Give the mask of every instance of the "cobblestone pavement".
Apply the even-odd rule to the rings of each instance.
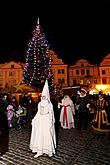
[[[110,165],[110,133],[103,133],[95,132],[91,127],[86,131],[79,131],[75,129],[68,130],[64,130],[60,128],[59,132],[58,143],[56,153],[52,158],[47,157],[49,156],[44,155],[40,157],[36,158],[32,157],[36,154],[31,153],[29,147],[30,133],[31,129],[24,129],[20,131],[15,131],[15,129],[10,130],[9,137],[9,145],[8,150],[4,155],[0,157],[0,165]]]

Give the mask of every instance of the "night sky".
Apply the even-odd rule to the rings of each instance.
[[[57,54],[59,58],[62,58],[64,62],[71,65],[75,63],[79,59],[84,58],[88,60],[92,64],[99,64],[102,60],[110,51],[110,5],[109,1],[102,1],[97,3],[93,1],[84,3],[77,0],[77,2],[69,3],[62,3],[62,4],[51,2],[53,3],[45,3],[41,2],[41,4],[36,4],[31,1],[24,4],[15,2],[16,3],[5,4],[1,4],[0,9],[0,63],[9,62],[10,60],[14,60],[18,62],[24,62],[28,42],[32,35],[32,31],[33,31],[37,22],[37,18],[39,17],[41,26],[48,40],[50,45],[50,49],[51,49]]]

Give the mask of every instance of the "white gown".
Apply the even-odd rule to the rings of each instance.
[[[61,128],[62,126],[64,129],[68,129],[75,128],[74,119],[73,115],[75,115],[75,110],[74,105],[71,99],[69,98],[66,98],[62,99],[62,101],[60,105],[62,106],[62,107],[60,115]],[[65,115],[64,117],[65,113],[64,115],[65,112],[67,117],[67,121],[65,117],[64,119]],[[64,111],[66,110],[66,112]],[[65,108],[66,106],[66,109]]]
[[[54,153],[55,155],[56,141],[55,131],[54,124],[55,122],[53,110],[53,104],[52,106],[51,102],[41,103],[44,101],[40,101],[38,105],[38,111],[34,118],[33,117],[32,124],[32,129],[30,143],[30,149],[31,149],[33,153],[37,152],[37,155],[43,155],[44,153],[50,156],[51,157]]]

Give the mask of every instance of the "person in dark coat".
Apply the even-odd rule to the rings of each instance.
[[[77,106],[76,110],[77,108],[77,121],[78,119],[77,123],[77,127],[79,130],[84,129],[82,130],[87,130],[88,125],[89,121],[89,116],[90,112],[89,111],[89,107],[90,105],[86,94],[86,90],[85,89],[81,89],[81,91],[76,103],[76,108]]]
[[[9,135],[8,124],[7,117],[5,109],[5,103],[3,99],[2,100],[2,96],[0,96],[0,156],[4,155],[6,151],[7,153],[8,149]]]
[[[58,143],[58,137],[59,133],[60,121],[59,123],[60,115],[60,109],[58,107],[58,97],[56,96],[52,96],[51,99],[51,101],[53,105],[54,114],[55,120],[55,125],[56,139],[56,143]]]

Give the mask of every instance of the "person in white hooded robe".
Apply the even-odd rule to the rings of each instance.
[[[48,85],[48,81],[46,80],[42,93],[41,100],[38,104],[38,111],[34,118],[32,120],[32,129],[30,143],[30,149],[31,149],[33,153],[37,153],[34,157],[36,158],[44,154],[46,154],[50,157],[54,155],[52,154],[55,154],[56,142],[55,129],[54,125],[55,121],[54,115],[53,106],[50,100],[49,89]]]
[[[73,102],[69,96],[67,95],[65,95],[63,99],[62,98],[61,103],[58,103],[59,108],[61,105],[61,110],[60,117],[61,127],[65,128],[63,129],[68,129],[75,128],[74,120],[75,110]]]

